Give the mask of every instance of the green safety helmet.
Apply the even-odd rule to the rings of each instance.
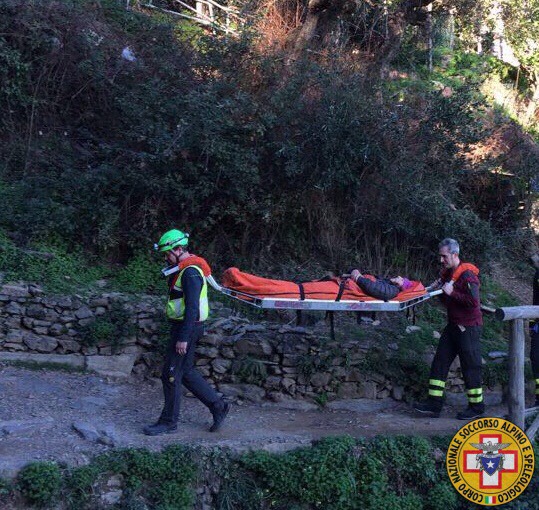
[[[189,234],[176,229],[172,229],[163,234],[160,239],[158,243],[154,244],[154,248],[156,251],[163,252],[169,251],[179,246],[184,247],[188,245],[188,240]]]

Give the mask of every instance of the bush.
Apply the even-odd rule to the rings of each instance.
[[[122,342],[132,336],[136,333],[136,328],[132,321],[132,316],[123,303],[114,301],[106,313],[96,318],[88,324],[81,328],[81,344],[88,346],[93,346],[98,345],[102,347],[109,345],[112,347],[112,351],[116,352],[122,344]]]
[[[57,464],[50,462],[34,462],[25,466],[18,474],[18,487],[24,497],[32,504],[40,507],[44,507],[53,503],[59,494],[62,484],[62,474]]]
[[[186,43],[186,33],[164,16],[154,18],[123,8],[120,2],[26,2],[14,0],[0,7],[0,63],[5,64],[0,78],[7,83],[0,94],[0,108],[9,113],[0,120],[0,201],[4,204],[0,227],[17,236],[16,247],[29,239],[60,239],[69,247],[78,246],[109,260],[133,263],[116,278],[122,288],[139,291],[156,288],[152,261],[140,252],[161,232],[170,226],[187,226],[201,250],[217,268],[240,264],[247,269],[292,261],[305,261],[314,248],[327,268],[342,268],[352,260],[374,271],[399,261],[409,269],[423,268],[438,240],[448,235],[458,238],[477,261],[499,242],[498,233],[474,211],[474,199],[463,192],[475,167],[466,156],[465,149],[486,136],[490,126],[478,114],[484,106],[473,78],[482,64],[468,54],[457,54],[444,79],[459,76],[458,92],[448,99],[432,88],[431,77],[422,81],[409,75],[404,84],[396,80],[387,87],[366,81],[345,59],[289,62],[287,57],[261,52],[259,42],[248,33],[239,39],[197,38],[195,44]],[[136,54],[135,62],[122,61],[119,53],[127,44]],[[482,160],[481,170],[497,167],[498,161]],[[58,273],[85,275],[71,266]]]
[[[141,252],[130,259],[126,265],[119,270],[113,279],[113,283],[121,292],[138,293],[147,293],[162,292],[166,289],[166,285],[160,271],[164,264],[155,257],[151,257],[147,253]]]

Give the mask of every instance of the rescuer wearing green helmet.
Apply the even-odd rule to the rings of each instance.
[[[204,332],[204,322],[208,317],[209,311],[206,276],[211,273],[209,266],[203,258],[193,255],[187,251],[189,235],[176,229],[165,232],[154,247],[158,251],[164,253],[168,264],[178,266],[179,271],[169,277],[169,295],[166,307],[166,314],[170,324],[170,337],[161,378],[164,392],[164,407],[157,422],[144,428],[144,433],[148,435],[157,435],[176,431],[179,414],[182,384],[204,404],[212,412],[213,422],[210,431],[217,431],[228,414],[230,404],[222,399],[195,368],[194,359],[197,341],[201,338]]]

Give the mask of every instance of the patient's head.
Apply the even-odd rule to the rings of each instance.
[[[407,290],[413,286],[412,282],[406,278],[400,277],[402,276],[396,276],[398,277],[391,278],[390,281],[394,284],[398,286],[400,290]]]

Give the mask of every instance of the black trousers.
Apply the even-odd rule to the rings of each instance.
[[[181,356],[176,353],[176,343],[183,325],[181,321],[171,322],[171,333],[161,377],[164,395],[164,406],[158,422],[170,424],[176,424],[179,417],[182,384],[211,410],[216,402],[221,400],[217,393],[194,367],[195,346],[204,333],[204,326],[200,323],[196,325],[188,342],[187,354]]]
[[[456,325],[448,324],[445,328],[441,336],[437,350],[433,361],[430,374],[431,382],[442,381],[445,383],[451,364],[457,355],[459,356],[463,376],[469,397],[473,394],[476,404],[480,395],[482,400],[482,360],[480,348],[480,338],[482,326],[466,326],[464,332]]]

